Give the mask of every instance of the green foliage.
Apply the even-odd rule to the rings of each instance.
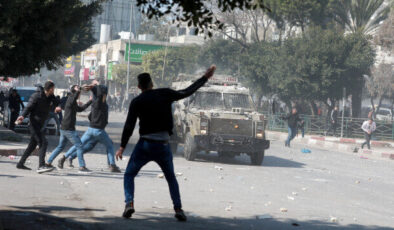
[[[242,52],[245,49],[239,43],[233,42],[229,40],[219,39],[211,40],[206,43],[201,48],[198,55],[198,62],[200,65],[205,67],[215,63],[217,67],[217,73],[224,74],[231,74],[238,73],[238,70]]]
[[[335,16],[336,21],[340,23],[345,29],[353,33],[371,34],[377,29],[381,22],[387,18],[390,11],[390,5],[385,5],[384,0],[332,0],[330,7],[332,12]]]
[[[119,64],[113,66],[113,77],[115,82],[120,84],[126,86],[127,82],[127,64]],[[142,66],[138,65],[130,65],[130,71],[129,86],[137,86],[138,84],[137,76],[141,73],[143,72],[143,70]]]
[[[208,31],[208,35],[211,36],[212,34],[211,30],[218,27],[222,30],[223,23],[215,17],[209,2],[202,0],[185,1],[183,0],[154,0],[150,1],[144,0],[137,0],[137,4],[148,17],[149,19],[154,18],[158,18],[166,15],[178,22],[185,22],[189,26],[197,27],[201,31]],[[213,4],[217,4],[218,9],[223,12],[234,10],[235,8],[244,9],[255,9],[259,7],[266,10],[266,7],[263,0],[256,1],[254,0],[218,0]]]
[[[143,57],[142,66],[145,72],[149,72],[151,75],[153,80],[156,87],[168,87],[173,80],[177,77],[179,73],[194,73],[197,69],[196,59],[198,51],[201,47],[193,46],[186,46],[184,47],[169,47],[166,49],[162,49],[157,51],[151,52]]]
[[[92,1],[88,4],[84,4],[81,0],[15,0],[11,1],[2,1],[0,5],[0,75],[17,77],[36,73],[40,68],[45,66],[50,70],[56,69],[57,66],[61,65],[64,58],[70,56],[88,48],[94,41],[92,34],[92,17],[100,12],[100,1]]]

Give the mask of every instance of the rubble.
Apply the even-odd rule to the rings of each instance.
[[[177,171],[176,176],[182,176],[184,174],[180,172],[178,172]]]
[[[295,200],[295,198],[291,196],[287,196],[288,199],[291,200]]]
[[[287,212],[289,210],[285,208],[280,208],[280,211],[283,212]]]
[[[220,171],[223,170],[223,167],[222,167],[215,165],[215,167],[214,168]]]
[[[334,223],[338,222],[338,221],[337,217],[330,217],[330,221]]]
[[[161,173],[156,176],[159,178],[164,178],[164,174],[162,173]]]
[[[90,182],[86,182],[83,184],[87,185],[91,183]]]
[[[225,210],[226,211],[231,211],[232,210],[232,206],[230,205],[226,207]]]
[[[358,180],[354,183],[359,184],[360,184],[360,181]]]

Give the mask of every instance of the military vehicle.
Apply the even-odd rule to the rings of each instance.
[[[270,144],[269,140],[266,141],[264,116],[256,111],[249,90],[239,84],[237,78],[230,76],[220,75],[216,75],[211,79],[192,96],[174,104],[174,123],[173,148],[179,143],[184,143],[184,157],[188,160],[195,160],[197,152],[204,151],[208,153],[215,150],[221,158],[230,157],[234,157],[242,153],[250,155],[252,165],[261,165],[263,161],[265,150],[269,148]],[[177,90],[183,89],[189,86],[198,77],[184,74],[177,77],[177,82],[173,82],[172,87]]]

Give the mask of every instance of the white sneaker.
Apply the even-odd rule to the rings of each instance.
[[[49,172],[55,169],[53,168],[55,167],[43,166],[41,168],[40,166],[37,170],[37,173],[41,174],[42,173]]]

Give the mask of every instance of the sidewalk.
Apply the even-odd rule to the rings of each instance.
[[[352,153],[356,152],[360,154],[389,159],[394,160],[394,142],[382,141],[371,141],[371,150],[366,149],[368,148],[361,149],[361,145],[364,141],[363,139],[349,138],[345,138],[329,137],[313,135],[305,135],[303,139],[300,134],[291,141],[294,143],[298,143],[323,149],[331,150],[335,150],[341,152],[348,153]],[[267,139],[274,139],[284,141],[286,140],[288,135],[287,133],[271,131],[266,131]]]
[[[22,141],[22,137],[18,134],[13,131],[6,128],[2,126],[0,126],[0,141],[5,141],[20,142]]]

